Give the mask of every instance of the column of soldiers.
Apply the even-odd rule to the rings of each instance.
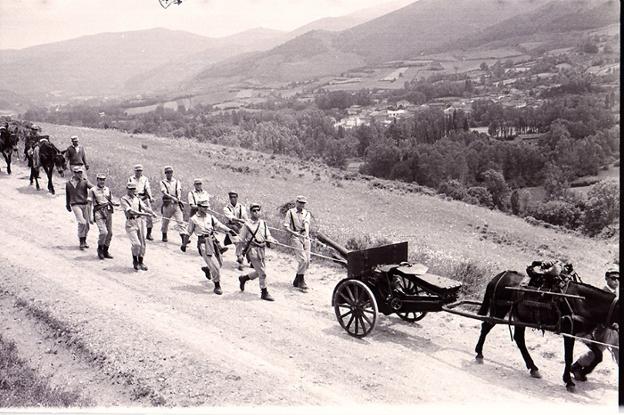
[[[193,181],[194,188],[188,194],[186,203],[182,199],[182,185],[173,176],[173,168],[167,165],[164,169],[165,178],[160,183],[162,202],[161,209],[162,219],[161,230],[163,242],[167,242],[170,221],[181,237],[180,249],[185,253],[192,234],[197,235],[197,247],[202,263],[201,269],[207,279],[214,283],[214,294],[222,295],[220,270],[223,264],[222,254],[229,249],[222,245],[216,236],[216,231],[225,233],[223,245],[234,245],[237,267],[242,272],[246,258],[253,271],[239,276],[239,290],[244,291],[246,282],[258,278],[262,300],[274,301],[267,288],[266,278],[265,248],[277,242],[272,236],[265,221],[261,219],[261,204],[253,202],[249,205],[249,215],[245,206],[238,201],[238,192],[228,191],[229,203],[222,209],[227,223],[221,222],[209,212],[211,195],[202,188],[202,180],[198,178]],[[101,173],[96,176],[96,187],[82,174],[87,167],[84,147],[78,145],[78,138],[73,135],[71,148],[75,157],[71,161],[73,175],[66,184],[66,209],[74,214],[77,224],[80,250],[88,249],[87,237],[91,224],[96,224],[99,231],[97,254],[101,260],[113,258],[109,251],[113,235],[112,224],[114,208],[120,206],[126,218],[125,229],[131,245],[133,268],[137,271],[149,270],[144,261],[147,240],[152,240],[153,219],[159,216],[151,209],[154,199],[148,177],[143,175],[143,167],[140,163],[134,166],[134,175],[127,179],[126,193],[118,203],[114,202],[112,192],[106,185],[106,175]],[[296,198],[296,206],[287,212],[283,228],[290,234],[291,244],[295,251],[298,264],[293,286],[303,291],[307,290],[304,275],[310,263],[310,213],[304,209],[307,200],[303,195]],[[189,204],[190,214],[188,222],[183,220],[184,204]]]

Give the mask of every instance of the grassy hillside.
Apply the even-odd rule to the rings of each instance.
[[[240,149],[199,143],[187,140],[173,140],[143,135],[129,135],[122,132],[43,124],[43,133],[51,135],[55,143],[64,144],[73,133],[79,135],[87,148],[91,166],[88,177],[93,180],[97,172],[105,171],[117,197],[123,193],[123,186],[135,163],[144,163],[146,174],[155,182],[161,179],[163,165],[172,164],[177,177],[182,180],[184,193],[188,191],[194,177],[203,177],[206,190],[215,196],[213,206],[223,206],[228,190],[235,189],[240,193],[242,202],[259,201],[264,207],[265,214],[275,226],[279,226],[278,207],[304,193],[310,200],[308,206],[315,218],[314,226],[344,244],[349,238],[371,236],[375,239],[386,238],[395,241],[409,240],[411,256],[424,262],[435,270],[450,276],[459,266],[476,265],[486,274],[506,269],[523,270],[530,261],[539,258],[569,258],[586,281],[600,283],[606,265],[618,257],[618,241],[596,240],[577,235],[534,226],[517,217],[471,205],[406,191],[407,187],[387,181],[358,179],[349,181],[345,172],[326,168],[316,164],[279,156],[272,156]]]
[[[483,28],[544,5],[547,0],[527,0],[513,1],[491,0],[420,0],[405,7],[349,29],[340,32],[316,31],[308,32],[266,52],[224,64],[220,63],[208,68],[197,77],[198,82],[211,77],[238,76],[285,81],[308,79],[331,74],[336,74],[355,68],[394,59],[412,58],[450,42],[478,32]]]
[[[610,25],[619,22],[619,2],[607,0],[557,0],[548,3],[538,8],[505,20],[486,28],[479,32],[465,37],[451,44],[444,45],[448,47],[473,47],[492,42],[499,42],[510,39],[511,44],[515,43],[517,37],[541,35],[544,39],[549,35],[593,29]]]

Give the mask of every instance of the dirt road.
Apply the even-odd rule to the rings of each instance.
[[[97,231],[93,226],[88,239],[91,249],[79,251],[73,216],[64,210],[64,185],[59,179],[56,197],[28,186],[26,169],[18,165],[12,176],[0,173],[0,242],[0,309],[3,316],[2,335],[17,341],[22,354],[44,374],[51,375],[55,383],[80,388],[83,395],[97,405],[165,405],[169,406],[228,405],[319,405],[522,402],[616,404],[617,367],[608,355],[587,383],[579,383],[576,394],[567,393],[561,381],[563,341],[557,336],[529,331],[526,340],[544,379],[531,379],[506,328],[499,327],[492,331],[485,349],[485,365],[475,364],[473,349],[480,329],[477,322],[442,313],[432,314],[410,326],[394,316],[381,316],[373,333],[361,341],[348,336],[337,323],[330,304],[332,290],[344,274],[342,270],[313,262],[308,278],[311,289],[306,295],[292,289],[293,260],[286,254],[269,252],[269,289],[277,300],[271,304],[260,300],[257,282],[248,283],[246,292],[240,293],[231,251],[226,254],[222,283],[224,296],[216,296],[200,270],[200,260],[194,248],[183,254],[175,242],[149,242],[145,261],[150,271],[137,273],[132,269],[129,242],[123,230],[123,216],[118,213],[114,216],[113,260],[98,261],[95,251]],[[576,354],[586,351],[584,346],[577,345]]]

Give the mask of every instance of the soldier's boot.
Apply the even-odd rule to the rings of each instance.
[[[210,269],[206,266],[205,266],[200,269],[204,272],[206,279],[211,280],[211,276]]]
[[[107,245],[103,245],[103,255],[105,259],[113,259],[113,257],[109,252],[109,246]]]
[[[85,237],[87,236],[83,237],[83,240],[84,248],[89,248],[89,246],[87,242],[87,237]]]
[[[152,228],[150,227],[147,228],[146,239],[152,241],[153,239],[152,234],[151,236]]]
[[[239,283],[240,291],[244,291],[245,285],[246,282],[250,280],[250,278],[246,275],[241,275],[243,276],[239,276]]]
[[[269,293],[267,289],[268,288],[265,288],[261,289],[261,299],[263,300],[270,301],[274,301],[274,299]]]
[[[301,273],[299,282],[298,287],[300,290],[305,291],[309,288],[308,287],[304,279],[304,275],[302,274]]]
[[[301,280],[301,276],[300,274],[296,274],[295,279],[293,281],[293,287],[298,288],[300,280]]]
[[[184,234],[180,234],[181,242],[180,250],[183,252],[186,252],[186,247],[188,243],[188,237],[190,240],[190,236]]]
[[[85,240],[87,238],[81,237],[79,237],[79,241],[80,245],[79,246],[80,250],[84,250],[85,248],[86,243]]]
[[[140,269],[139,266],[139,261],[137,256],[133,255],[133,266],[136,271],[138,271]]]
[[[143,261],[143,257],[141,256],[140,256],[138,258],[138,263],[139,267],[141,270],[146,271],[148,270],[148,267],[144,265]]]
[[[104,255],[103,249],[103,245],[98,244],[97,249],[97,254],[99,259],[102,260],[105,258]]]
[[[215,282],[214,284],[214,288],[213,292],[218,295],[222,295],[223,292],[222,291],[220,284],[220,282]]]
[[[163,242],[167,242],[168,241],[167,234],[168,233],[163,232],[162,235],[162,240]]]

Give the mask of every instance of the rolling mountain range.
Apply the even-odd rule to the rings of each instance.
[[[353,69],[395,60],[415,58],[427,53],[436,53],[476,47],[493,42],[512,45],[522,37],[542,38],[596,28],[619,22],[619,3],[614,0],[419,0],[403,7],[410,0],[399,1],[338,18],[321,19],[290,32],[258,28],[227,37],[215,39],[180,31],[157,29],[119,33],[106,33],[22,49],[0,51],[0,90],[12,91],[24,97],[51,102],[73,97],[104,96],[124,96],[157,92],[198,93],[217,84],[249,80],[258,83],[299,81],[337,74]]]
[[[10,90],[33,99],[59,101],[69,97],[110,96],[123,95],[174,89],[181,79],[191,78],[211,64],[245,53],[267,50],[311,30],[342,30],[380,16],[407,4],[414,0],[396,0],[382,5],[362,10],[345,16],[320,19],[289,32],[258,28],[220,38],[211,38],[190,33],[159,28],[155,29],[117,33],[104,33],[16,50],[0,50],[0,89]]]

